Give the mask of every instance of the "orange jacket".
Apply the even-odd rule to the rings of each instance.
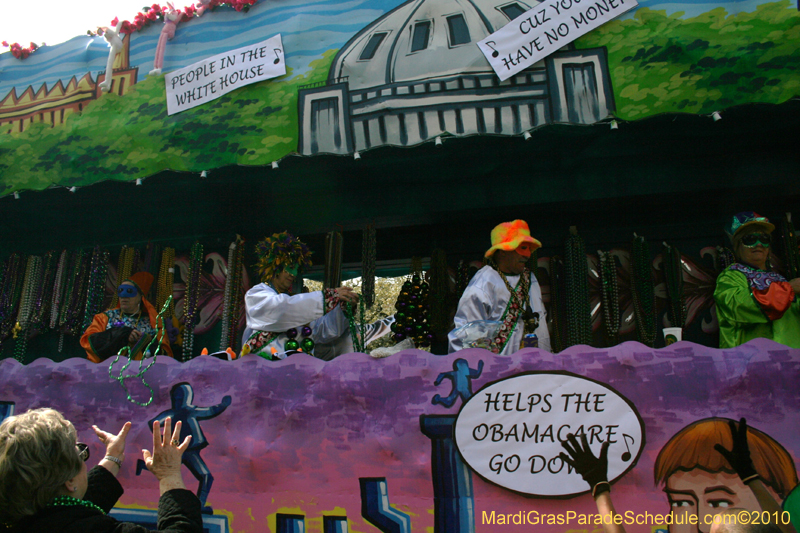
[[[95,315],[92,322],[81,337],[80,344],[86,350],[88,359],[93,362],[98,363],[102,362],[101,358],[93,351],[88,338],[93,334],[106,331],[108,323],[108,317],[104,312]],[[142,303],[149,316],[151,328],[157,329],[157,335],[161,336],[163,333],[163,339],[160,346],[163,351],[172,358],[173,355],[166,332],[162,328],[156,328],[156,323],[157,313],[155,309],[146,299],[142,299]]]

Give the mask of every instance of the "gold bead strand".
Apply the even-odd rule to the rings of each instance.
[[[169,297],[173,294],[173,287],[175,256],[175,252],[174,248],[166,247],[163,251],[159,271],[156,300],[156,306],[159,312]],[[171,319],[174,313],[174,304],[170,302],[168,312],[166,316]]]

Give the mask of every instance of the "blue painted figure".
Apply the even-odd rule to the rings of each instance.
[[[184,453],[182,461],[194,476],[200,482],[197,494],[205,513],[211,513],[211,508],[204,507],[214,479],[210,471],[200,455],[200,451],[209,445],[202,430],[199,421],[213,418],[223,412],[231,403],[231,396],[225,395],[220,404],[209,407],[198,407],[192,404],[193,398],[193,388],[187,381],[174,385],[171,391],[171,398],[172,408],[164,411],[147,423],[151,429],[155,419],[162,424],[167,417],[171,417],[173,425],[180,420],[182,424],[180,439],[182,441],[190,434],[192,438],[189,447]],[[137,476],[145,468],[143,460],[139,460],[137,464]]]
[[[452,407],[459,395],[465,403],[472,395],[471,384],[471,380],[477,378],[481,375],[484,364],[482,360],[479,361],[477,370],[470,368],[468,362],[464,359],[459,358],[454,361],[453,366],[453,371],[440,373],[434,383],[437,387],[446,378],[451,379],[453,387],[449,396],[443,398],[437,393],[432,400],[433,405],[440,404],[448,408]]]

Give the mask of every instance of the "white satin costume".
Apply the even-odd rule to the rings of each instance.
[[[511,295],[503,280],[495,269],[487,265],[480,269],[470,281],[459,302],[454,320],[455,328],[448,335],[450,353],[463,348],[461,340],[454,335],[455,331],[470,322],[480,320],[489,320],[500,321],[507,306]],[[539,324],[535,332],[538,338],[538,347],[551,352],[550,336],[547,326],[546,313],[539,284],[535,276],[531,273],[531,282],[529,292],[529,301],[532,312],[539,313]],[[518,351],[524,332],[523,311],[520,315],[511,337],[499,355],[507,355]],[[516,287],[521,276],[505,276],[512,287]]]
[[[265,348],[268,354],[274,346],[278,354],[283,354],[288,337],[285,332],[293,327],[298,330],[298,341],[302,338],[300,331],[307,323],[312,329],[311,339],[315,342],[314,356],[328,361],[339,355],[354,351],[350,333],[348,320],[339,305],[327,313],[323,312],[325,305],[323,291],[316,291],[294,295],[280,294],[267,283],[261,283],[251,288],[246,294],[245,302],[247,327],[244,332],[243,343],[247,341],[254,331],[275,332],[281,333]],[[365,345],[390,332],[390,326],[394,319],[391,317],[367,326]]]

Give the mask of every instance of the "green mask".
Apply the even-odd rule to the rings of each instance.
[[[284,268],[284,272],[285,271],[296,277],[297,277],[300,269],[298,264],[294,264],[288,266]]]

